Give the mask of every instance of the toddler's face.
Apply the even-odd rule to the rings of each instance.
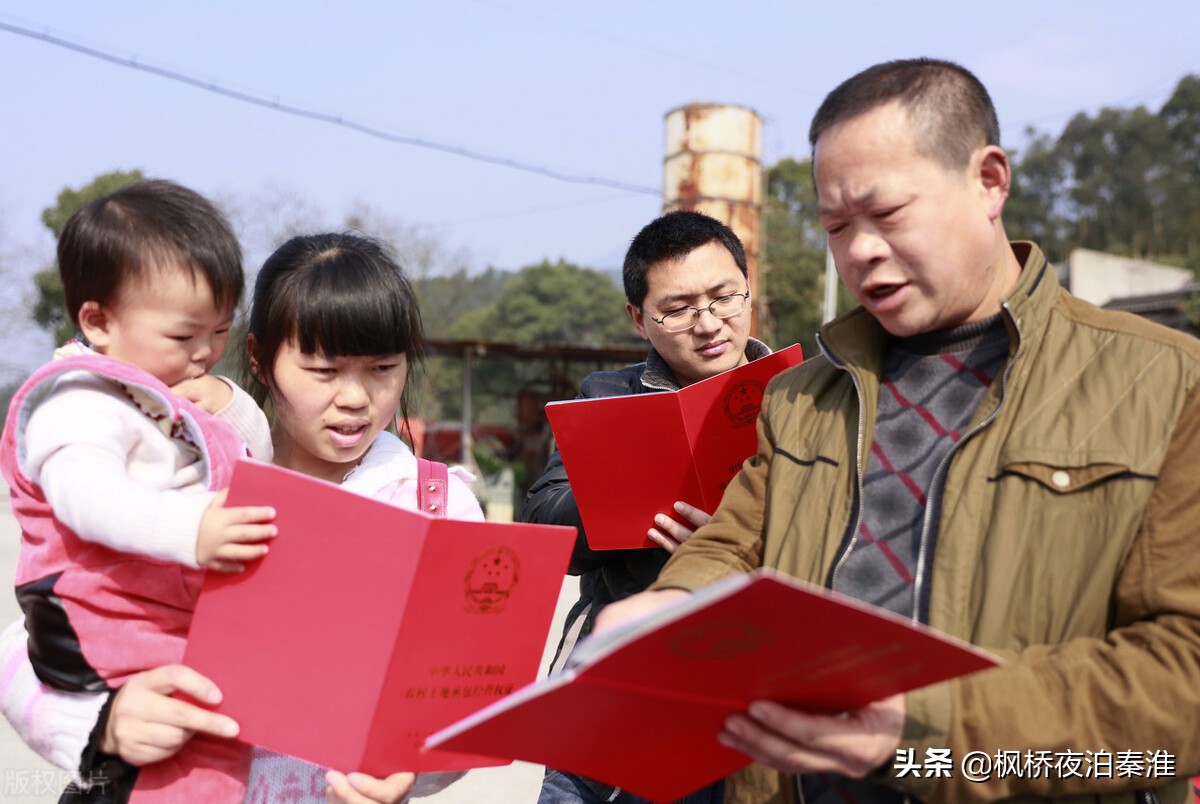
[[[132,283],[122,290],[118,300],[109,307],[100,308],[90,301],[80,313],[80,323],[85,335],[98,352],[141,368],[169,386],[206,374],[224,354],[234,312],[216,308],[209,282],[201,275],[192,276],[185,268],[152,272],[146,281]]]

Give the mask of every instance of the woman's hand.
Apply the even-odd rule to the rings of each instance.
[[[679,522],[664,514],[655,515],[655,523],[657,527],[648,530],[648,537],[657,544],[670,552],[674,552],[677,547],[693,535],[695,530],[711,522],[711,516],[705,512],[691,505],[681,501],[676,501],[673,507],[677,513],[687,519],[691,526]]]
[[[228,738],[236,736],[239,729],[237,723],[228,717],[172,697],[173,693],[179,692],[210,705],[219,703],[222,696],[215,684],[195,671],[183,665],[167,665],[134,675],[117,691],[110,709],[100,748],[103,752],[120,756],[125,761],[136,766],[150,764],[173,756],[198,732]]]
[[[663,590],[644,591],[605,606],[597,616],[592,633],[599,633],[614,628],[632,620],[645,616],[663,607],[679,601],[689,596],[689,592],[679,589],[661,589]]]
[[[381,779],[360,773],[343,774],[333,770],[326,772],[326,799],[329,804],[397,804],[404,801],[413,786],[415,778],[414,773],[397,773]]]

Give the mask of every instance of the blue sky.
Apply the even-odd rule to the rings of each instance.
[[[569,3],[528,0],[453,0],[340,3],[212,1],[201,4],[9,0],[0,7],[0,20],[238,90],[415,138],[575,174],[654,188],[662,183],[663,115],[694,100],[749,105],[764,117],[764,161],[807,154],[807,121],[825,93],[842,79],[879,60],[926,54],[958,61],[977,73],[994,95],[1007,147],[1020,149],[1027,124],[1056,134],[1073,114],[1106,106],[1161,105],[1181,75],[1200,71],[1194,35],[1200,28],[1200,3],[1178,1],[1132,6],[1103,0],[1086,4],[1022,0],[986,6],[962,2],[846,3],[613,0]],[[313,225],[335,226],[358,204],[380,219],[419,228],[476,268],[511,268],[558,257],[599,268],[615,268],[630,237],[660,209],[658,197],[605,186],[569,183],[420,147],[385,142],[330,124],[286,115],[0,30],[0,287],[5,320],[0,339],[34,343],[16,312],[29,300],[27,276],[52,258],[53,245],[38,216],[64,186],[80,186],[104,171],[135,168],[182,182],[255,216],[267,199],[287,197]],[[36,345],[0,349],[0,371],[45,357]],[[251,262],[264,256],[248,243]]]

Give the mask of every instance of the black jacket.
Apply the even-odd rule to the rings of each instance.
[[[580,576],[580,597],[567,616],[563,635],[552,668],[557,670],[577,640],[591,631],[596,615],[607,604],[645,590],[655,579],[671,554],[660,548],[594,551],[588,546],[579,512],[559,452],[555,449],[543,473],[532,485],[527,495],[522,518],[531,523],[575,526],[578,532],[568,572]],[[586,399],[677,390],[681,387],[667,364],[655,350],[651,349],[645,362],[616,370],[594,372],[583,379],[577,399]],[[754,360],[769,354],[771,350],[759,341],[749,338],[746,348],[748,359]],[[618,479],[614,477],[614,490],[618,487]]]

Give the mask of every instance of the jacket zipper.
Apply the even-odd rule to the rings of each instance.
[[[1015,364],[1020,357],[1023,344],[1020,325],[1007,302],[1001,305],[1013,320],[1018,344],[1017,351],[1006,366],[1002,381],[1001,398],[991,413],[961,438],[943,458],[935,471],[930,487],[937,495],[926,507],[920,536],[911,617],[912,621],[919,622],[920,606],[926,563],[926,556],[933,515],[940,508],[942,479],[948,469],[949,463],[960,447],[997,417],[1005,401],[1008,382]],[[863,479],[861,469],[865,424],[865,417],[862,387],[857,375],[848,369],[843,362],[835,358],[818,333],[816,340],[822,353],[833,365],[849,374],[854,385],[859,405],[859,417],[856,450],[855,474],[857,494],[857,502],[854,525],[850,541],[836,563],[830,577],[830,588],[834,588],[841,569],[856,545],[863,509]]]
[[[820,351],[834,366],[848,373],[854,385],[859,405],[859,417],[857,434],[855,472],[857,500],[853,529],[849,543],[836,562],[830,578],[830,589],[835,588],[838,576],[845,562],[856,545],[863,513],[863,480],[861,468],[865,430],[865,412],[862,387],[857,375],[846,367],[845,363],[835,358],[818,332],[816,340]],[[1023,345],[1019,323],[1006,301],[1002,306],[1012,319],[1017,333],[1018,350],[1006,366],[1002,382],[1001,399],[990,414],[967,433],[943,458],[935,472],[930,489],[940,489],[942,476],[946,473],[950,460],[962,445],[996,418],[1005,401],[1008,381],[1014,365],[1020,356]],[[920,537],[911,616],[912,621],[919,622],[920,606],[925,570],[928,541],[931,530],[933,512],[940,507],[941,494],[939,490],[936,501],[931,500],[925,511]]]
[[[865,425],[865,410],[863,402],[863,392],[858,376],[847,368],[844,362],[838,360],[826,346],[819,332],[816,336],[816,342],[822,354],[832,365],[849,374],[855,389],[859,407],[856,446],[856,458],[854,466],[856,489],[856,506],[854,523],[849,542],[836,563],[830,576],[829,588],[834,590],[839,573],[848,557],[855,547],[862,519],[863,505],[863,490],[864,482],[861,470]]]
[[[823,356],[839,369],[848,373],[855,388],[859,409],[856,449],[855,474],[857,497],[854,526],[849,543],[836,563],[830,577],[829,588],[834,589],[839,572],[856,544],[863,513],[863,480],[861,468],[865,426],[865,412],[862,387],[857,375],[846,367],[845,363],[834,357],[818,332],[815,340]],[[1001,397],[993,411],[966,434],[943,458],[935,472],[931,488],[937,488],[941,477],[945,472],[952,457],[960,446],[995,420],[1003,406],[1007,395],[1007,387],[1014,366],[1019,359],[1024,345],[1019,321],[1006,301],[1001,306],[1013,321],[1017,340],[1017,350],[1008,362],[1001,383]],[[919,544],[917,572],[914,582],[913,610],[911,620],[918,622],[926,551],[931,525],[931,506],[926,507]],[[804,804],[805,798],[799,774],[795,784],[800,804]],[[1147,804],[1158,804],[1157,791],[1147,791]],[[903,796],[904,804],[908,804],[913,800],[906,791]],[[940,507],[941,495],[939,491],[936,507]]]
[[[1001,305],[1013,321],[1017,340],[1017,350],[1007,364],[1001,382],[1001,396],[995,407],[987,417],[970,430],[946,453],[936,469],[929,490],[937,497],[931,496],[925,510],[919,543],[911,618],[913,622],[920,622],[921,593],[926,567],[926,556],[929,537],[932,530],[933,516],[940,510],[944,487],[944,476],[948,471],[949,463],[960,448],[975,435],[994,421],[1006,402],[1007,386],[1014,366],[1019,359],[1024,345],[1019,322],[1006,301]]]
[[[848,373],[854,385],[859,405],[856,444],[856,459],[854,468],[857,494],[855,520],[849,543],[838,560],[831,574],[829,588],[833,589],[842,566],[855,546],[862,519],[864,482],[861,469],[861,465],[865,435],[865,412],[862,387],[857,375],[846,368],[845,364],[834,358],[818,332],[816,338],[820,351],[833,365]],[[806,804],[806,798],[804,794],[800,775],[797,775],[795,784],[800,804]],[[903,795],[903,804],[911,804],[911,798],[906,791]]]
[[[857,494],[856,503],[855,520],[849,543],[835,565],[830,577],[829,589],[833,589],[839,572],[846,558],[854,548],[861,523],[863,506],[862,501],[864,481],[860,470],[863,448],[865,425],[865,412],[862,400],[863,396],[860,381],[855,373],[847,369],[844,363],[834,357],[832,353],[826,346],[819,332],[816,335],[817,345],[823,355],[831,364],[848,373],[854,385],[859,404],[856,446],[856,459],[854,467]],[[799,804],[806,804],[806,797],[803,790],[802,775],[797,774],[794,782]],[[909,804],[909,797],[905,793],[904,804]]]

